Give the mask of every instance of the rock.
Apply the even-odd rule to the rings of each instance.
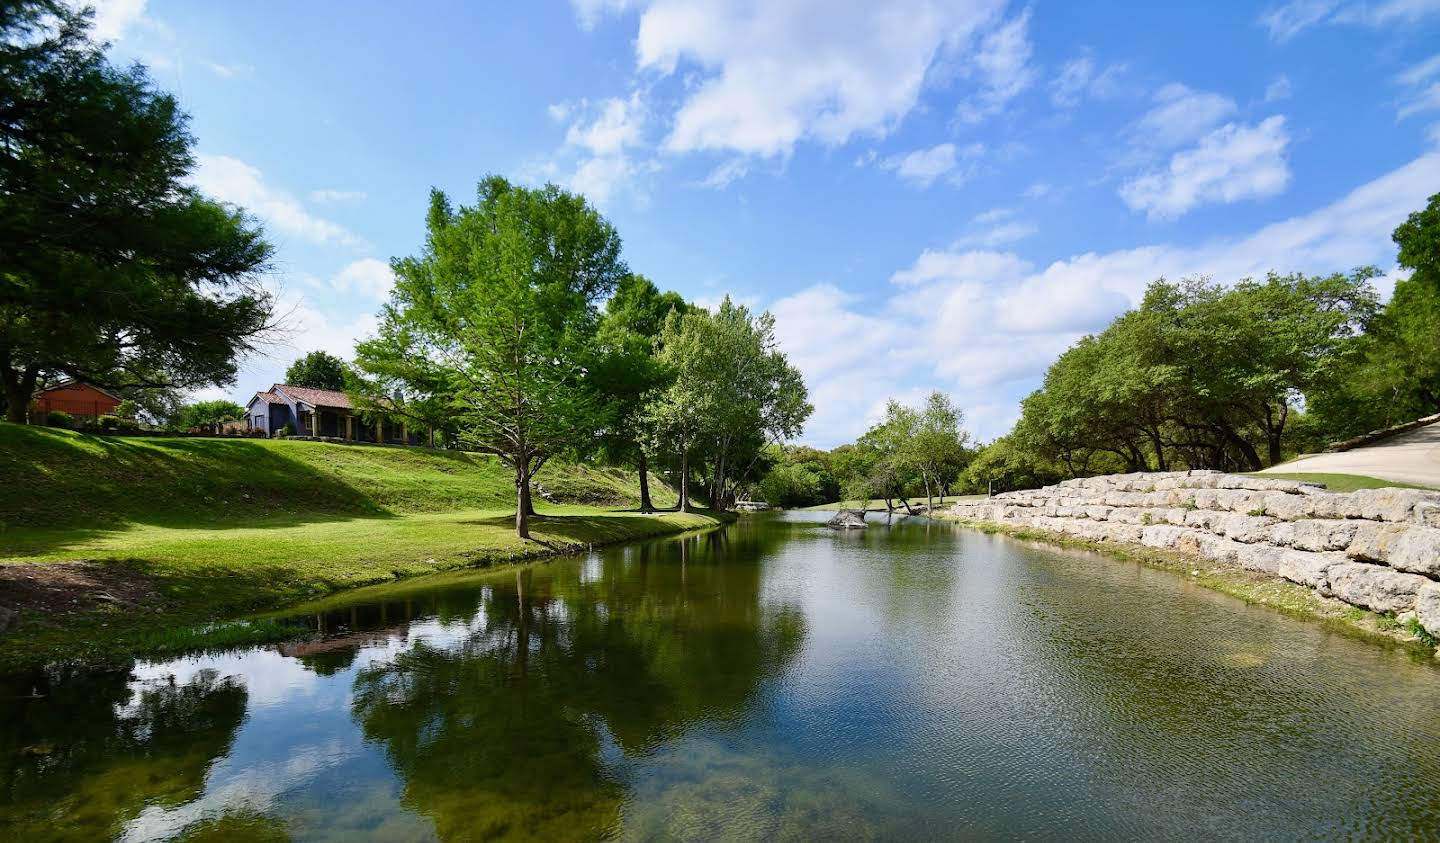
[[[1233,540],[1248,543],[1264,542],[1269,539],[1271,532],[1270,527],[1276,523],[1277,519],[1267,516],[1254,516],[1235,513],[1218,518],[1212,528],[1216,532]]]
[[[1440,503],[1427,500],[1416,504],[1411,514],[1411,520],[1416,523],[1432,527],[1440,527]]]
[[[1432,582],[1421,575],[1396,571],[1387,567],[1351,561],[1334,565],[1327,570],[1328,591],[1341,600],[1378,612],[1401,612],[1417,608],[1417,595],[1421,587]]]
[[[1315,552],[1290,549],[1282,552],[1277,572],[1282,578],[1313,588],[1324,588],[1327,584],[1327,571],[1336,565],[1348,564],[1348,559],[1343,553],[1333,552]]]
[[[1353,559],[1383,563],[1388,561],[1393,547],[1407,528],[1403,525],[1368,522],[1359,522],[1354,536],[1347,549],[1347,555]]]
[[[1181,527],[1166,525],[1156,525],[1143,527],[1141,531],[1140,543],[1150,547],[1161,548],[1174,548],[1180,540],[1194,531]]]
[[[1275,575],[1279,573],[1281,562],[1285,559],[1286,549],[1276,547],[1266,544],[1241,544],[1237,553],[1236,563],[1245,569]]]
[[[1316,505],[1314,497],[1304,495],[1273,492],[1265,496],[1264,507],[1266,514],[1283,520],[1292,521],[1299,519],[1306,519],[1314,517]]]
[[[1416,525],[1405,527],[1403,531],[1390,547],[1389,552],[1388,564],[1395,569],[1428,575],[1432,577],[1440,576],[1440,529]]]
[[[1421,586],[1417,594],[1416,604],[1414,609],[1418,621],[1425,630],[1435,636],[1440,636],[1440,583],[1429,582]]]
[[[841,509],[827,522],[827,526],[836,529],[863,529],[867,527],[863,510],[855,510]]]
[[[1350,504],[1345,517],[1394,522],[1403,522],[1409,520],[1412,512],[1417,504],[1429,501],[1429,496],[1422,491],[1393,488],[1381,488],[1377,489],[1363,489],[1349,494]]]
[[[1335,551],[1344,550],[1350,546],[1362,522],[1337,519],[1308,519],[1277,524],[1272,528],[1271,541],[1276,544],[1307,551]]]

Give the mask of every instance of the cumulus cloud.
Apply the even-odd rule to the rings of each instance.
[[[1290,174],[1286,154],[1290,139],[1282,115],[1268,118],[1255,126],[1228,124],[1208,134],[1193,148],[1177,152],[1164,169],[1145,173],[1120,187],[1120,196],[1131,209],[1144,211],[1152,218],[1174,218],[1201,204],[1217,202],[1227,204],[1242,200],[1272,196],[1282,192],[1289,182]]]
[[[95,11],[92,35],[97,41],[120,42],[132,28],[143,20],[148,0],[89,0],[83,3],[76,2],[72,5],[91,5]]]
[[[291,194],[267,184],[260,170],[234,157],[202,153],[196,156],[197,167],[193,175],[194,184],[205,194],[221,201],[237,205],[259,217],[272,230],[318,244],[356,245],[360,240],[341,225],[312,214]]]
[[[1104,327],[1115,315],[1138,303],[1147,284],[1158,278],[1207,274],[1226,282],[1263,275],[1268,270],[1324,273],[1372,263],[1393,269],[1394,250],[1388,234],[1440,184],[1440,150],[1373,180],[1325,207],[1262,227],[1248,236],[1211,240],[1199,245],[1155,244],[1069,257],[1038,269],[1012,253],[957,249],[924,251],[911,266],[892,275],[896,293],[879,302],[861,300],[826,283],[781,299],[773,305],[781,344],[805,375],[817,410],[804,439],[828,447],[863,433],[869,413],[888,396],[919,388],[946,389],[966,408],[984,408],[969,417],[976,433],[986,439],[1005,432],[1017,414],[1017,401],[1036,386],[1048,365],[1080,336]]]
[[[928,187],[942,176],[955,185],[961,184],[972,174],[975,162],[983,155],[984,146],[976,142],[960,148],[951,143],[943,143],[927,149],[916,150],[904,155],[892,156],[881,163],[882,168],[893,171],[901,178],[919,187]]]
[[[689,83],[663,145],[670,151],[721,150],[765,157],[788,154],[803,139],[836,146],[859,134],[885,135],[915,106],[933,61],[941,51],[967,45],[995,19],[1004,4],[998,0],[899,0],[883,4],[854,0],[826,5],[822,10],[805,0],[737,4],[710,0],[649,0],[643,3],[635,45],[637,65],[643,70],[665,77],[684,69]],[[984,74],[998,85],[1007,57],[998,38],[986,55]],[[583,23],[624,4],[581,0],[576,7]]]
[[[389,263],[371,257],[351,262],[330,280],[331,285],[336,291],[357,294],[376,301],[382,301],[387,298],[394,282],[394,276]]]
[[[1013,99],[1033,84],[1036,73],[1030,62],[1032,51],[1028,30],[1032,10],[1027,7],[1021,14],[995,28],[984,36],[970,66],[981,81],[981,89],[976,96],[962,103],[957,110],[957,116],[965,123],[977,123],[999,112]]]
[[[1154,95],[1154,106],[1135,123],[1132,132],[1134,141],[1140,145],[1164,149],[1176,147],[1197,139],[1236,112],[1237,106],[1233,100],[1217,93],[1194,90],[1180,83],[1171,83],[1160,88]]]

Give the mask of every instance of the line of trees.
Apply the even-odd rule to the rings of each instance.
[[[397,279],[374,338],[357,345],[352,388],[361,407],[407,416],[451,432],[460,445],[496,455],[515,473],[517,536],[529,537],[532,478],[549,459],[606,457],[635,464],[641,470],[642,508],[651,508],[645,474],[654,462],[677,465],[681,511],[688,511],[694,479],[714,508],[732,506],[738,486],[753,476],[766,445],[797,435],[811,410],[802,378],[775,345],[773,319],[726,300],[713,312],[689,304],[630,271],[620,257],[620,238],[614,227],[583,198],[551,185],[532,190],[492,175],[480,181],[474,205],[456,207],[443,192],[432,190],[425,243],[419,254],[391,261]]]

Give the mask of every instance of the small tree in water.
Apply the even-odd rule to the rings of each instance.
[[[396,283],[375,340],[358,346],[356,364],[363,372],[407,391],[413,400],[449,404],[460,443],[497,456],[514,470],[517,495],[516,533],[529,538],[530,479],[552,455],[590,439],[601,425],[600,405],[587,376],[598,314],[595,301],[612,291],[626,270],[619,257],[620,239],[612,226],[582,198],[550,185],[537,190],[512,185],[494,175],[480,182],[476,205],[454,209],[443,193],[432,191],[425,247],[418,256],[393,261]]]

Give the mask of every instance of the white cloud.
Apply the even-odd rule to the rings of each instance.
[[[1290,174],[1286,154],[1290,139],[1282,116],[1271,117],[1252,127],[1230,123],[1202,138],[1196,147],[1176,153],[1165,169],[1146,173],[1124,184],[1119,193],[1130,209],[1145,211],[1152,218],[1174,218],[1203,203],[1216,202],[1228,204],[1245,199],[1268,197],[1282,192],[1289,182]]]
[[[1029,199],[1041,199],[1051,194],[1054,189],[1051,184],[1043,182],[1036,182],[1027,187],[1022,193],[1022,196]]]
[[[241,63],[233,64],[226,64],[211,62],[207,64],[211,70],[218,75],[225,78],[232,78],[253,73],[255,69],[253,65]]]
[[[996,223],[960,237],[955,245],[971,248],[996,248],[1013,244],[1031,236],[1038,230],[1034,224],[1020,219],[1012,219]]]
[[[570,176],[558,178],[568,188],[584,195],[598,205],[603,205],[625,190],[633,190],[636,177],[656,170],[653,162],[635,160],[631,151],[643,145],[648,112],[642,93],[638,89],[625,98],[609,98],[593,104],[585,100],[563,106],[563,115],[579,115],[567,129],[563,154],[575,166]],[[544,166],[547,177],[556,177],[563,167],[553,160]],[[552,117],[562,112],[551,106]]]
[[[98,41],[118,42],[124,39],[129,30],[143,20],[148,0],[87,0],[74,5],[92,5],[95,10],[93,36]]]
[[[292,195],[266,184],[262,174],[258,169],[232,157],[202,153],[196,156],[198,165],[193,175],[194,184],[205,194],[221,201],[237,205],[258,216],[273,230],[311,242],[321,244],[357,245],[360,241],[343,226],[312,214]]]
[[[593,120],[576,122],[569,127],[566,136],[566,144],[586,149],[595,156],[613,156],[640,143],[647,110],[638,91],[627,98],[609,98],[599,104],[599,111]]]
[[[1264,102],[1271,103],[1290,98],[1293,92],[1293,86],[1287,75],[1281,74],[1274,79],[1267,87],[1264,96]]]
[[[1220,94],[1193,90],[1182,84],[1172,83],[1161,87],[1154,96],[1155,106],[1136,123],[1133,129],[1134,140],[1141,145],[1165,149],[1176,147],[1195,140],[1218,125],[1238,109],[1233,100]]]
[[[937,178],[945,177],[953,184],[961,184],[972,174],[974,163],[983,155],[984,147],[976,142],[960,149],[951,143],[943,143],[927,149],[916,150],[904,155],[890,157],[881,163],[882,168],[893,171],[902,178],[920,187],[929,187]]]
[[[688,87],[664,144],[667,151],[725,150],[760,156],[786,155],[803,139],[836,146],[859,134],[885,135],[915,106],[932,62],[941,51],[967,44],[1001,9],[1001,0],[898,0],[882,4],[859,0],[817,6],[812,0],[787,0],[740,4],[706,0],[650,0],[641,15],[636,43],[637,63],[642,69],[663,75],[675,74],[683,64],[696,81]],[[602,12],[614,4],[583,2],[578,9],[581,17]],[[986,60],[999,67],[1002,57],[997,54]]]
[[[959,106],[957,116],[965,123],[977,123],[997,113],[1033,83],[1036,71],[1029,64],[1032,52],[1028,31],[1031,11],[1027,6],[1020,14],[984,35],[973,62],[974,71],[982,81],[982,89],[975,97]]]
[[[1259,21],[1267,28],[1272,39],[1281,42],[1287,41],[1306,29],[1319,24],[1355,24],[1377,27],[1401,23],[1413,23],[1423,18],[1440,12],[1440,0],[1356,0],[1352,2],[1337,0],[1290,0],[1263,13]]]
[[[571,0],[572,5],[576,12],[577,18],[582,28],[586,30],[593,29],[606,14],[613,14],[621,12],[635,4],[629,0]]]
[[[744,158],[736,158],[725,162],[713,169],[701,183],[705,187],[713,189],[723,189],[736,180],[742,178],[748,174],[749,168]]]
[[[366,258],[351,262],[330,280],[331,285],[336,291],[357,294],[378,301],[386,300],[394,283],[394,275],[388,263],[374,258]]]
[[[310,192],[309,197],[313,202],[341,202],[362,201],[368,197],[364,191],[350,191],[334,189],[318,189]]]
[[[571,112],[573,107],[571,103],[565,102],[554,103],[547,106],[547,113],[552,120],[556,122],[562,122],[567,119]]]
[[[1397,82],[1412,89],[1409,93],[1407,101],[1399,108],[1398,117],[1403,118],[1426,111],[1440,109],[1440,81],[1433,78],[1440,74],[1440,53],[1407,69],[1396,77]]]
[[[1267,270],[1327,273],[1370,263],[1393,268],[1394,250],[1388,234],[1414,209],[1422,207],[1440,179],[1439,150],[1377,178],[1323,208],[1262,227],[1246,237],[1216,239],[1199,245],[1151,244],[1109,252],[1079,254],[1035,270],[1019,257],[1003,253],[926,250],[910,268],[894,274],[898,293],[879,305],[865,303],[830,285],[819,285],[780,300],[772,307],[781,344],[805,375],[817,411],[806,431],[805,440],[828,446],[852,439],[866,428],[866,414],[889,394],[905,394],[917,387],[946,389],[971,413],[972,430],[987,439],[1005,432],[1015,416],[1017,400],[1036,386],[1048,365],[1081,335],[1101,328],[1118,313],[1138,303],[1147,284],[1158,278],[1207,274],[1222,282],[1263,275]]]
[[[1125,69],[1123,65],[1111,65],[1100,71],[1092,57],[1088,52],[1066,62],[1050,84],[1050,97],[1053,105],[1060,108],[1073,108],[1086,98],[1103,99],[1114,95],[1121,75]]]

